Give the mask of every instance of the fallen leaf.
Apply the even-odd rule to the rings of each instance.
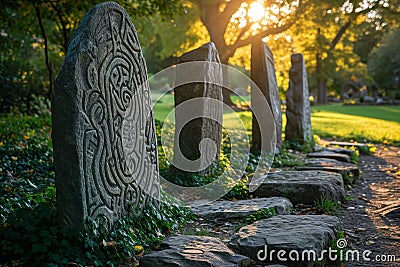
[[[101,244],[102,245],[105,247],[114,247],[118,244],[114,241],[105,241],[104,238]]]

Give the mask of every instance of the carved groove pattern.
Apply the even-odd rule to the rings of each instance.
[[[116,4],[107,3],[88,15],[92,17],[83,21],[90,24],[89,28],[81,27],[70,42],[71,53],[78,53],[77,64],[79,64],[76,77],[78,86],[77,98],[79,113],[83,118],[80,122],[78,134],[78,154],[81,173],[81,188],[84,218],[103,219],[110,226],[132,207],[141,207],[146,203],[149,194],[158,198],[159,191],[157,151],[154,122],[151,106],[151,101],[148,83],[146,66],[139,43],[136,31],[126,12]]]

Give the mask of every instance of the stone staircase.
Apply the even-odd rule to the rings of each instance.
[[[219,238],[207,236],[181,235],[168,237],[161,243],[161,250],[145,255],[141,260],[140,266],[277,266],[324,266],[318,258],[321,252],[326,249],[335,241],[340,230],[340,221],[338,217],[325,215],[290,215],[294,204],[312,204],[323,197],[333,201],[342,201],[345,195],[344,186],[344,179],[351,173],[355,180],[360,173],[357,166],[350,162],[350,155],[355,151],[346,148],[328,147],[324,148],[316,147],[315,152],[308,154],[307,166],[298,168],[294,171],[286,171],[270,173],[264,177],[263,181],[253,194],[253,199],[233,201],[220,200],[209,204],[197,206],[191,209],[204,220],[210,222],[240,220],[258,210],[273,208],[278,216],[260,220],[239,228],[230,239],[221,241]]]

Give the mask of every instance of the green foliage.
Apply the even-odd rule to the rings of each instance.
[[[190,228],[191,229],[186,229],[181,232],[181,234],[186,235],[201,236],[205,236],[218,237],[218,235],[214,232],[211,231],[211,230],[203,228],[198,228],[194,229]]]
[[[229,199],[248,199],[249,195],[249,190],[247,186],[248,178],[246,178],[238,181],[235,185],[224,197],[224,198]]]
[[[328,198],[324,197],[322,199],[315,201],[314,205],[318,212],[329,215],[338,215],[342,210],[343,209],[340,203],[336,201],[334,201]]]
[[[354,150],[354,152],[350,154],[350,161],[355,164],[358,165],[359,158],[359,154],[360,154],[359,150]]]
[[[368,146],[365,147],[365,146],[358,147],[358,149],[359,153],[369,155],[375,154],[373,153],[376,151],[376,147],[372,145],[368,145]]]
[[[348,186],[354,183],[355,177],[353,173],[351,172],[346,172],[342,174],[343,181],[346,188],[348,188]]]
[[[346,238],[345,232],[343,230],[339,230],[336,235],[335,239],[330,241],[330,248],[332,248],[332,251],[336,251],[336,257],[338,260],[336,261],[341,261],[342,263],[342,265],[344,265],[343,262],[346,260],[345,257],[341,257],[341,255],[346,255],[346,252],[347,248],[345,247],[339,247],[338,244],[338,240],[345,240]]]
[[[218,164],[214,164],[210,166],[210,171],[208,174],[202,175],[198,173],[182,172],[172,167],[170,160],[166,157],[166,153],[171,155],[173,147],[162,146],[161,139],[161,130],[165,131],[163,134],[170,137],[174,136],[174,127],[163,127],[160,121],[156,120],[156,128],[158,145],[159,167],[161,176],[170,182],[178,185],[196,187],[206,185],[216,180],[229,168],[231,174],[235,172],[230,166],[230,158],[229,156],[231,152],[230,141],[229,137],[225,131],[223,131],[221,151]],[[231,177],[227,177],[225,181],[219,180],[228,186],[233,188],[224,196],[229,199],[244,199],[248,198],[248,193],[249,191],[246,184],[248,181],[247,177],[236,181]]]
[[[49,73],[45,63],[44,50],[45,46],[44,35],[38,24],[37,9],[40,13],[48,43],[48,55],[54,78],[57,74],[65,55],[70,37],[77,28],[81,18],[100,1],[71,1],[59,0],[53,1],[45,0],[41,1],[31,0],[26,1],[19,0],[15,1],[0,1],[0,21],[2,26],[0,36],[0,113],[12,113],[37,114],[44,109],[49,110],[48,100],[50,95]],[[177,15],[185,13],[182,1],[178,0],[169,1],[165,0],[149,0],[145,1],[139,0],[130,1],[126,0],[116,1],[135,19],[140,18],[144,21],[143,25],[149,26],[149,18],[157,14],[160,20],[171,19]],[[147,34],[149,39],[153,38],[151,44],[158,44],[150,30]]]
[[[275,208],[264,208],[259,210],[258,210],[247,216],[242,220],[247,224],[250,224],[256,221],[269,218],[277,215]]]
[[[90,220],[89,230],[78,234],[72,234],[60,228],[57,220],[56,199],[56,192],[50,140],[51,125],[49,116],[30,117],[26,116],[8,116],[0,118],[0,192],[0,256],[0,265],[15,262],[22,265],[37,266],[65,266],[69,261],[81,265],[108,266],[119,266],[123,261],[127,261],[139,254],[145,249],[156,246],[165,235],[180,228],[184,223],[194,218],[190,210],[173,204],[159,204],[149,203],[142,211],[134,210],[128,215],[124,217],[108,231],[101,222]]]
[[[345,196],[344,201],[344,202],[348,202],[354,199],[354,196],[349,195]]]
[[[384,35],[382,42],[377,48],[372,51],[370,58],[368,61],[368,68],[375,81],[376,81],[381,88],[386,88],[390,87],[393,82],[394,74],[394,70],[400,68],[400,55],[398,52],[400,49],[400,44],[398,41],[400,37],[400,28],[397,28],[390,31]]]
[[[288,167],[303,166],[306,164],[302,161],[298,160],[296,156],[293,154],[289,153],[287,149],[283,147],[281,150],[281,153],[275,155],[272,167],[277,168],[284,167]]]
[[[143,211],[134,210],[129,215],[124,217],[117,222],[109,232],[102,223],[92,220],[90,222],[90,230],[82,236],[87,258],[97,266],[108,266],[113,264],[116,266],[123,261],[128,260],[136,255],[140,254],[145,249],[157,247],[165,236],[167,234],[182,227],[184,223],[194,218],[193,214],[189,209],[180,207],[173,204],[153,204],[149,203]]]

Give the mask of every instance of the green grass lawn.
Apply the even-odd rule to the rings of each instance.
[[[343,140],[354,140],[360,142],[386,143],[400,145],[400,106],[344,106],[340,104],[332,104],[324,106],[317,106],[312,108],[312,122],[313,132],[321,137],[331,137]]]
[[[360,142],[387,143],[389,144],[400,145],[400,106],[361,106],[357,105],[349,106],[345,106],[341,104],[329,104],[331,105],[317,106],[313,107],[311,117],[312,121],[313,133],[323,138],[331,138],[348,141],[352,140]],[[155,107],[154,111],[156,119],[163,121],[171,110],[172,111],[174,103],[172,94],[168,94],[159,99],[161,94],[157,93],[152,96],[154,101],[158,99],[160,100],[155,103]],[[239,116],[248,132],[251,132],[251,112],[239,112]],[[224,117],[224,126],[233,127],[238,124],[234,114],[229,112],[225,112]],[[283,114],[283,128],[286,124],[286,116]]]

